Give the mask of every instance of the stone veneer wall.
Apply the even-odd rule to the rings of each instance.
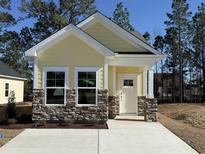
[[[147,115],[147,120],[150,121],[156,122],[157,120],[157,107],[158,109],[157,99],[153,98],[146,98],[145,96],[142,96],[138,97],[138,110],[139,116],[144,116],[145,111],[144,110],[146,105],[147,107],[146,113]]]
[[[144,116],[144,112],[145,102],[146,97],[144,96],[138,96],[138,115],[140,116]]]
[[[119,115],[119,97],[113,96],[109,96],[108,99],[108,117],[109,119],[113,119],[117,116],[115,115]]]
[[[157,109],[158,105],[157,104],[157,100],[153,98],[153,99],[146,98],[145,96],[139,96],[138,99],[138,116],[144,116],[145,114],[145,108],[147,105],[147,111],[146,109],[147,116],[147,120],[150,121],[155,121],[153,122],[157,121]],[[108,99],[108,109],[109,107],[108,112],[109,118],[112,119],[116,117],[116,115],[119,115],[119,97],[113,96],[109,96]]]
[[[67,95],[66,96],[66,105],[64,106],[55,106],[49,105],[51,106],[46,106],[44,102],[44,90],[42,89],[34,89],[33,92],[33,105],[32,109],[33,111],[32,116],[32,120],[35,121],[62,121],[70,123],[104,123],[107,121],[108,117],[108,95],[107,97],[108,91],[106,90],[98,90],[98,105],[96,106],[89,106],[85,107],[76,106],[76,100],[75,102],[76,94],[74,89],[70,90],[70,89],[66,91]]]

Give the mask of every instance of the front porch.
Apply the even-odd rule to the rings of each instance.
[[[135,114],[122,114],[117,116],[116,115],[115,120],[122,120],[135,121],[145,121],[145,120],[144,116],[139,116]]]
[[[108,71],[104,73],[105,77],[105,82],[107,76],[108,84],[107,86],[109,90],[108,105],[109,114],[108,115],[109,118],[117,119],[138,120],[153,121],[157,121],[157,102],[154,98],[153,91],[153,71],[152,67],[155,61],[152,57],[141,55],[143,56],[137,55],[123,55],[117,54],[114,59],[107,59],[107,69],[103,69]],[[105,75],[108,74],[108,76]]]

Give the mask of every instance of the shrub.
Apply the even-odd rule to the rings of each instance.
[[[15,93],[14,91],[11,91],[8,99],[8,103],[6,109],[6,115],[8,119],[15,119],[17,114],[16,110]]]
[[[27,114],[23,114],[19,117],[17,117],[17,118],[18,123],[29,124],[27,123],[32,123],[32,116]]]

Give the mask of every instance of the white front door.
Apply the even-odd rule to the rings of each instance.
[[[137,74],[119,74],[118,77],[118,88],[120,100],[120,105],[119,103],[120,110],[120,114],[137,114]]]

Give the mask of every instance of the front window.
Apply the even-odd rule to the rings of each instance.
[[[66,92],[66,71],[62,70],[64,69],[50,68],[45,71],[45,75],[46,77],[44,81],[45,83],[45,94],[46,104],[49,105],[63,105],[65,104]]]
[[[97,99],[97,70],[95,69],[92,70],[92,69],[81,68],[80,70],[77,70],[77,96],[78,104],[81,105],[96,105]]]
[[[8,97],[9,95],[9,83],[5,83],[5,97]]]

